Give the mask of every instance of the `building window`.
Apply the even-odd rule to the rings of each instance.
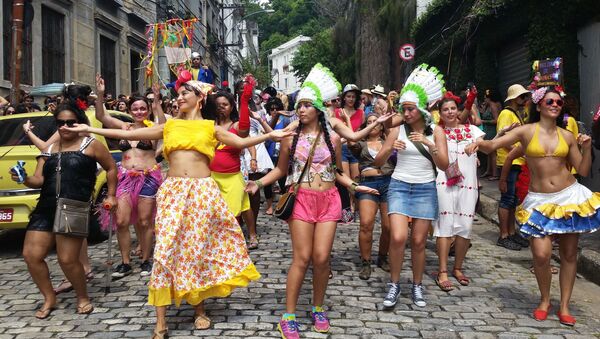
[[[106,93],[111,93],[114,97],[119,93],[116,93],[116,56],[115,52],[116,48],[116,42],[102,35],[100,35],[100,71],[105,81],[106,89]]]
[[[4,79],[10,81],[11,65],[12,39],[12,24],[11,20],[12,14],[12,0],[3,0],[2,5],[3,27],[3,47]],[[29,27],[23,28],[22,41],[21,78],[21,83],[24,84],[32,85],[32,29],[30,24]]]
[[[134,50],[130,50],[130,73],[131,89],[131,93],[140,92],[140,73],[141,61],[139,52]]]
[[[285,86],[283,87],[287,89],[288,87],[288,80],[286,77],[284,80],[284,84]]]
[[[65,82],[65,50],[64,27],[64,15],[42,5],[42,79],[44,84],[57,82],[61,83]]]

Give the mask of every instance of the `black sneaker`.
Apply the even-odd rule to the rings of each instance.
[[[509,237],[503,238],[498,238],[497,245],[498,246],[503,247],[510,250],[514,250],[516,251],[521,250],[522,246],[521,246],[517,243],[513,241],[512,240],[509,235]]]
[[[118,265],[116,269],[112,274],[112,278],[119,279],[131,274],[132,273],[132,269],[130,264],[127,264],[123,263],[119,265]]]
[[[152,264],[149,260],[145,261],[141,264],[141,270],[140,275],[143,276],[147,276],[151,274],[152,270]]]
[[[528,240],[523,237],[518,233],[516,233],[508,237],[511,239],[511,240],[519,245],[523,248],[525,248],[529,247],[530,244]]]

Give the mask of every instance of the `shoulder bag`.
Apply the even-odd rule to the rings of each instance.
[[[61,161],[62,147],[58,153],[58,162],[56,170],[57,174],[56,179],[56,192],[57,204],[53,228],[53,233],[69,236],[78,237],[87,237],[89,232],[89,223],[91,204],[91,196],[90,201],[84,202],[78,200],[63,198],[60,197],[61,180]]]
[[[310,165],[312,162],[313,156],[317,145],[320,139],[321,134],[320,130],[317,136],[313,143],[307,160],[305,164],[301,174],[296,183],[291,186],[287,193],[283,194],[279,200],[275,208],[273,215],[280,219],[285,220],[290,218],[292,214],[297,193],[300,187],[300,184],[306,172],[310,170]]]

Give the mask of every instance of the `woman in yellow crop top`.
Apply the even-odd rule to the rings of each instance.
[[[533,313],[533,317],[539,321],[546,320],[550,307],[550,288],[552,275],[550,264],[553,237],[559,237],[561,262],[560,269],[561,298],[558,313],[559,321],[565,325],[574,326],[576,319],[570,314],[569,303],[576,274],[579,233],[593,232],[600,228],[600,193],[594,193],[578,183],[566,165],[571,164],[581,176],[589,175],[591,164],[591,137],[580,134],[576,139],[570,132],[558,127],[556,120],[560,113],[564,103],[559,93],[552,88],[543,87],[533,93],[532,98],[536,105],[536,111],[531,114],[529,124],[518,127],[497,139],[477,142],[468,146],[466,152],[471,153],[479,149],[487,153],[502,147],[507,147],[519,141],[523,146],[531,176],[530,189],[522,204],[517,208],[516,217],[522,234],[531,238],[531,248],[534,264],[534,269],[541,295],[540,303]]]
[[[149,284],[149,304],[156,306],[157,322],[152,339],[167,337],[166,309],[174,300],[177,306],[184,300],[195,307],[194,325],[198,329],[207,329],[211,324],[202,303],[205,298],[229,296],[234,288],[247,286],[249,282],[260,277],[247,252],[244,237],[235,217],[228,209],[215,182],[210,176],[209,164],[213,156],[218,142],[237,148],[249,147],[269,139],[279,140],[294,133],[281,130],[250,138],[241,138],[214,124],[214,112],[202,110],[210,85],[191,80],[189,72],[183,71],[176,84],[178,96],[179,116],[162,124],[135,130],[119,130],[94,128],[84,125],[77,125],[71,131],[97,133],[111,138],[131,140],[155,140],[164,139],[164,153],[170,165],[167,177],[157,193],[157,214],[155,222],[156,243],[153,268]]]

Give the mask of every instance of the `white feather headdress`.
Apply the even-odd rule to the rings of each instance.
[[[296,98],[296,107],[299,102],[308,101],[312,103],[314,107],[321,111],[325,111],[324,102],[338,97],[342,87],[333,74],[328,68],[319,63],[317,63],[311,70],[301,86],[301,88]]]

